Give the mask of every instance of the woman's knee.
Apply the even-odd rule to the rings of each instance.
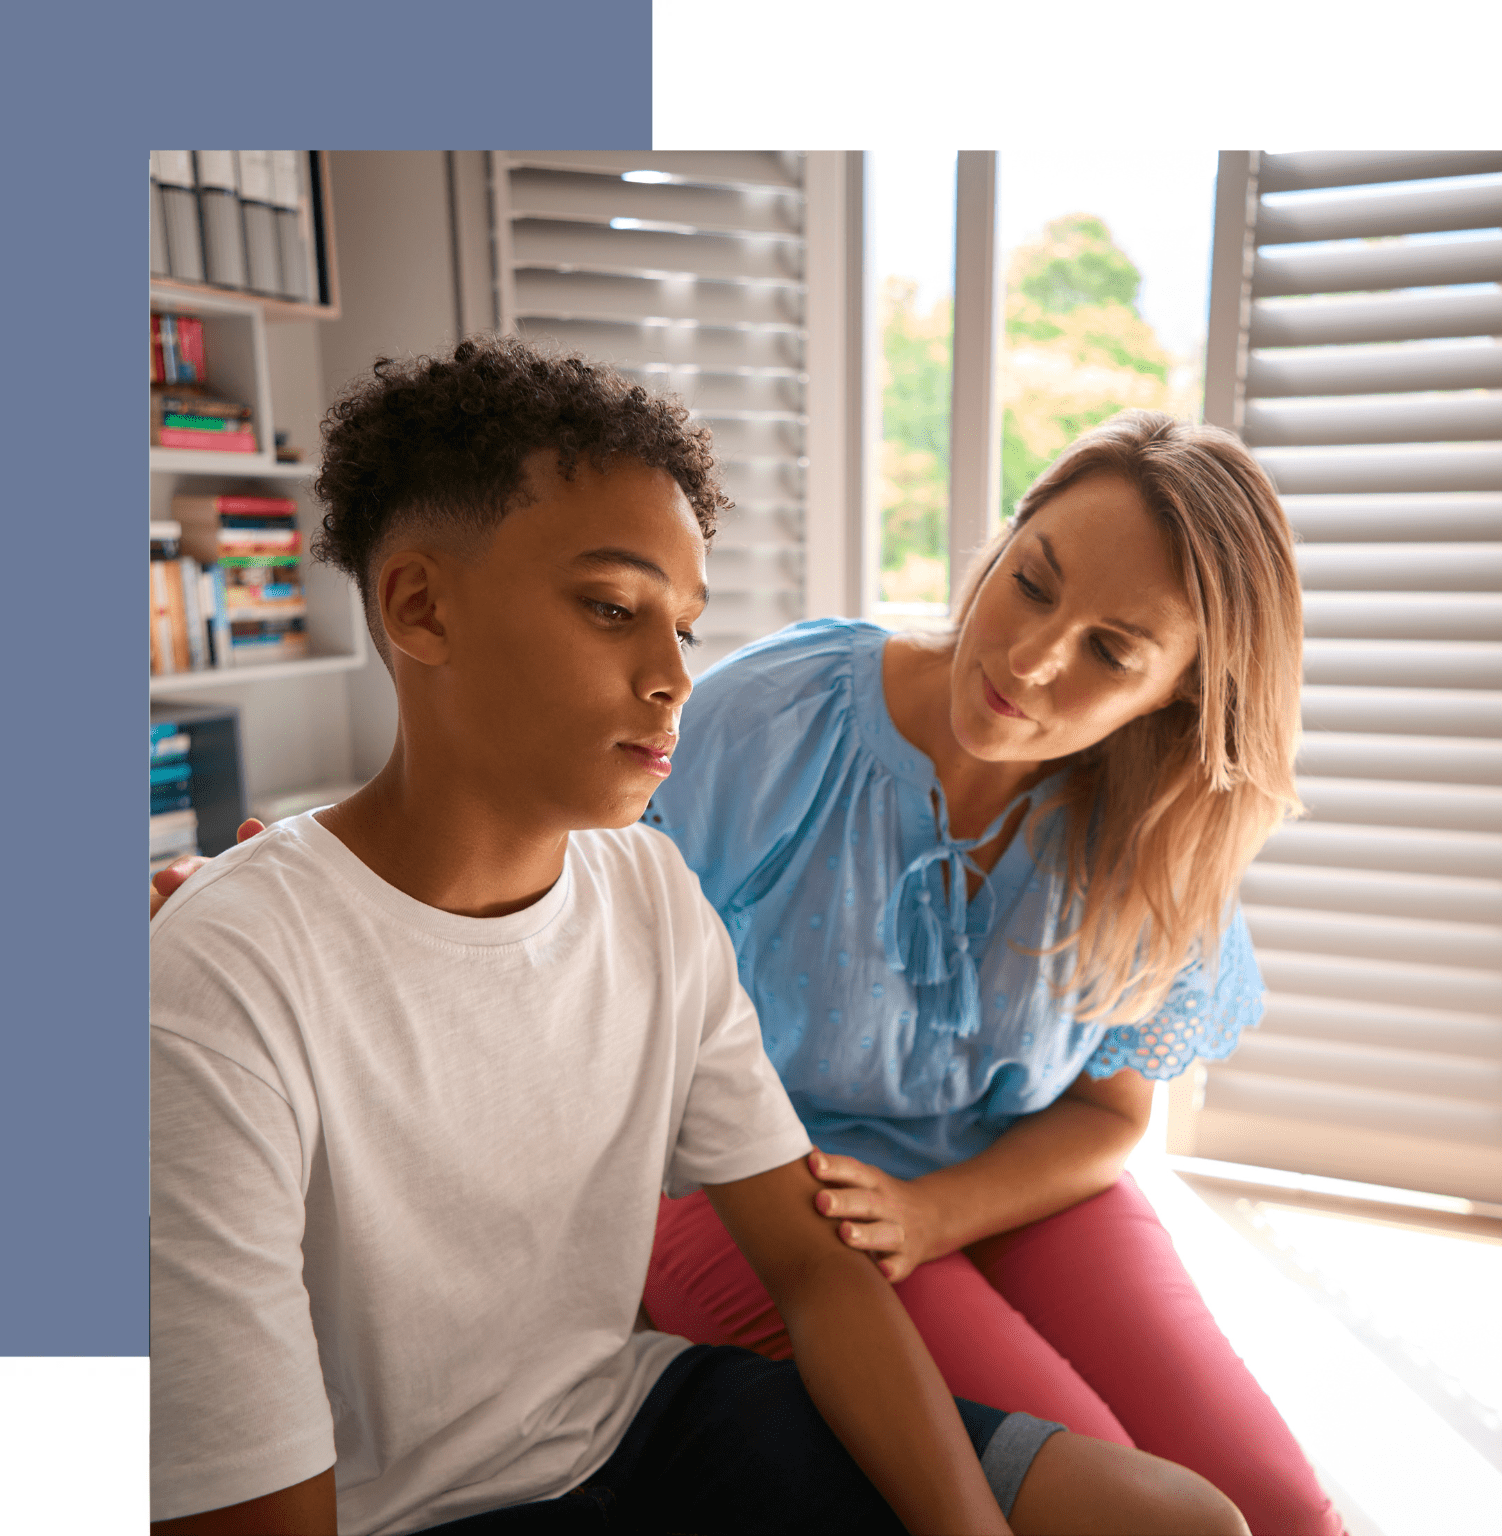
[[[1061,1433],[1044,1442],[1023,1480],[1009,1517],[1018,1536],[1249,1536],[1248,1526],[1233,1502],[1197,1473],[1144,1452],[1080,1435]]]

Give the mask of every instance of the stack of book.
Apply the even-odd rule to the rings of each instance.
[[[177,521],[153,520],[150,525],[150,665],[153,676],[202,670],[215,665],[229,665],[231,636],[225,615],[221,575],[181,549],[182,527]]]
[[[297,504],[293,499],[252,496],[174,496],[171,508],[183,531],[184,550],[216,571],[228,635],[228,664],[243,665],[300,658],[307,655],[306,600],[299,572],[301,545],[296,519]]]
[[[150,868],[152,875],[182,855],[198,853],[198,824],[192,796],[191,737],[174,722],[159,722],[150,725]]]
[[[189,315],[151,314],[151,443],[155,447],[208,449],[212,451],[250,453],[258,451],[250,406],[218,397],[207,386],[203,327],[202,320]]]
[[[154,312],[150,315],[151,331],[151,384],[201,384],[205,378],[204,330],[202,320],[196,317]]]

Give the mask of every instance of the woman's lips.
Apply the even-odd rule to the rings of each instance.
[[[636,758],[644,769],[655,776],[664,779],[672,773],[671,764],[667,754],[655,748],[631,743],[618,743],[622,749]]]
[[[984,696],[987,704],[994,712],[1005,717],[1018,718],[1029,718],[1025,714],[992,686],[988,678],[982,673]]]

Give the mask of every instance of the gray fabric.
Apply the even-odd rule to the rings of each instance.
[[[1009,1412],[990,1440],[980,1458],[982,1467],[1004,1515],[1010,1516],[1013,1503],[1033,1459],[1044,1442],[1055,1433],[1066,1430],[1066,1426],[1060,1423],[1045,1421],[1023,1412]]]

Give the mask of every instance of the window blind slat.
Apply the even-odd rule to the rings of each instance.
[[[774,462],[769,460],[737,461],[732,460],[722,465],[723,478],[730,496],[740,507],[760,509],[783,506],[791,502],[801,506],[803,498],[803,470],[791,461]]]
[[[1487,336],[1502,334],[1502,293],[1483,291],[1420,293],[1323,299],[1253,299],[1248,343],[1252,349]]]
[[[722,543],[718,535],[715,542],[713,576],[717,582],[737,590],[797,595],[802,590],[802,543],[766,546],[763,542],[753,545]]]
[[[1444,448],[1407,444],[1399,446],[1312,448],[1258,448],[1254,454],[1282,493],[1313,493],[1491,491],[1502,483],[1502,447],[1467,444]]]
[[[1421,966],[1462,968],[1478,972],[1502,972],[1502,946],[1497,945],[1495,928],[1484,924],[1321,911],[1304,908],[1268,907],[1247,903],[1242,910],[1257,948],[1313,954],[1318,956],[1405,962]]]
[[[1502,640],[1502,595],[1486,594],[1407,592],[1403,593],[1312,591],[1304,595],[1305,637],[1352,638],[1407,638],[1431,640]]]
[[[750,508],[739,504],[722,514],[714,542],[715,557],[741,549],[803,549],[803,515],[801,506],[793,501],[778,507]]]
[[[1280,864],[1305,864],[1486,879],[1493,878],[1502,866],[1502,837],[1440,830],[1302,821],[1283,824],[1272,835],[1257,858]]]
[[[1297,767],[1302,776],[1317,778],[1367,778],[1406,781],[1502,786],[1502,742],[1490,739],[1457,738],[1434,735],[1412,736],[1373,733],[1305,731],[1300,742]]]
[[[1484,642],[1387,641],[1363,639],[1342,641],[1306,640],[1304,652],[1304,678],[1310,685],[1414,687],[1467,690],[1493,690],[1502,688],[1502,646]],[[1463,744],[1443,737],[1448,752],[1460,751]],[[1474,742],[1467,745],[1479,751]]]
[[[1495,281],[1502,270],[1502,238],[1480,238],[1441,244],[1412,244],[1405,242],[1310,250],[1273,249],[1257,252],[1251,289],[1254,298],[1416,288]]]
[[[676,230],[799,237],[802,229],[802,200],[786,194],[736,191],[698,186],[670,186],[628,183],[615,178],[517,168],[511,171],[510,186],[512,217],[609,223],[613,219],[626,217]]]
[[[1378,493],[1365,495],[1285,495],[1280,500],[1296,534],[1312,544],[1339,542],[1496,542],[1502,539],[1502,494],[1469,493],[1430,495],[1399,495]]]
[[[1477,690],[1376,688],[1306,685],[1303,697],[1303,721],[1306,730],[1336,731],[1343,730],[1377,733],[1497,737],[1502,734],[1502,692]]]
[[[531,151],[511,154],[512,163],[531,169],[550,169],[617,177],[633,171],[645,170],[685,181],[715,186],[731,186],[801,191],[801,183],[796,171],[790,168],[789,157],[773,151],[694,151],[660,152],[591,150],[587,151]]]
[[[743,280],[795,286],[802,285],[801,250],[796,242],[630,229],[612,229],[608,225],[520,219],[513,222],[513,259],[518,267],[553,268],[639,276],[693,276],[718,280]]]
[[[1492,1145],[1502,1136],[1502,1110],[1493,1105],[1360,1087],[1301,1081],[1225,1068],[1212,1075],[1206,1089],[1205,1108],[1211,1111],[1227,1111],[1431,1138],[1463,1144],[1474,1142]]]
[[[1502,543],[1362,543],[1352,542],[1333,544],[1304,543],[1296,549],[1300,573],[1307,590],[1329,591],[1333,590],[1480,591],[1502,591]],[[1426,530],[1414,527],[1411,533],[1420,537]]]
[[[642,279],[520,268],[515,273],[517,313],[523,318],[585,318],[643,322],[663,320],[737,328],[755,326],[794,330],[802,329],[802,302],[798,290],[781,287],[674,279]]]
[[[1263,194],[1407,180],[1475,175],[1502,172],[1502,151],[1306,151],[1260,155],[1259,188]]]
[[[1374,826],[1382,825],[1470,832],[1502,833],[1502,789],[1468,784],[1430,784],[1390,780],[1301,777],[1297,779],[1300,797],[1309,813],[1322,821]]]
[[[1502,187],[1489,181],[1432,186],[1408,186],[1374,191],[1364,196],[1341,192],[1323,196],[1313,192],[1295,202],[1263,203],[1257,216],[1256,239],[1258,245],[1314,242],[1493,228],[1502,222]]]
[[[1391,396],[1266,401],[1253,399],[1247,402],[1243,437],[1252,446],[1461,442],[1502,436],[1502,392],[1482,394]]]
[[[798,378],[804,365],[803,337],[800,332],[764,330],[737,331],[691,326],[651,325],[627,321],[554,319],[541,326],[522,328],[542,330],[562,346],[625,368],[686,368],[739,373],[742,369]]]
[[[1354,348],[1324,348],[1309,352],[1254,352],[1249,359],[1246,387],[1248,396],[1260,399],[1317,395],[1360,395],[1376,393],[1502,387],[1502,346],[1489,341],[1485,344],[1433,344],[1422,342]]]
[[[1502,924],[1502,879],[1484,880],[1287,865],[1256,861],[1248,868],[1241,883],[1241,900],[1259,907],[1306,908],[1329,912],[1374,914],[1389,917],[1465,923]]]
[[[1264,1029],[1246,1035],[1237,1053],[1237,1071],[1439,1098],[1485,1103],[1496,1099],[1502,1087],[1502,1063],[1490,1059],[1438,1054],[1429,1049],[1407,1050],[1367,1043],[1347,1044],[1281,1037]]]
[[[1369,1001],[1353,1001],[1269,991],[1261,1029],[1281,1036],[1372,1044],[1407,1050],[1502,1059],[1502,1020],[1472,1014],[1448,1012],[1432,1008],[1407,1008]]]
[[[695,413],[717,421],[757,416],[801,420],[804,415],[804,384],[796,374],[732,375],[700,369],[674,369],[655,376],[655,380],[663,380]]]
[[[1502,974],[1457,967],[1394,962],[1389,960],[1312,954],[1258,947],[1258,961],[1268,988],[1275,991],[1390,1005],[1437,1009],[1494,1018],[1502,1011]]]
[[[696,633],[717,637],[739,637],[739,644],[776,630],[800,617],[801,591],[737,591],[728,589],[714,591],[713,600],[695,626]]]

